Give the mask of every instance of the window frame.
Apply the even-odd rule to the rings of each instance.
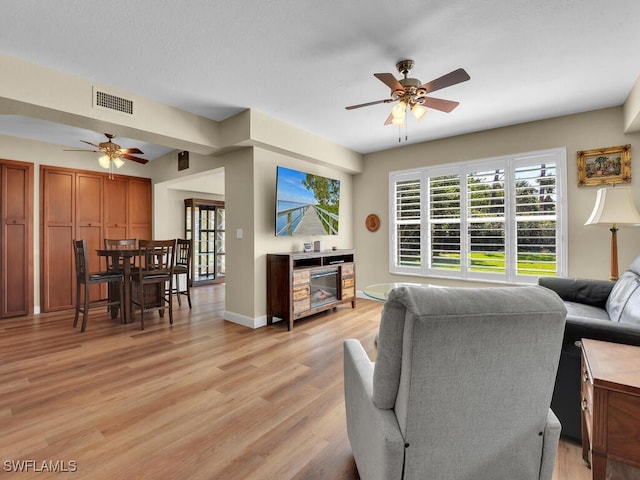
[[[517,274],[517,247],[516,188],[516,169],[525,166],[551,163],[555,164],[555,218],[556,276],[566,276],[567,268],[567,212],[566,147],[548,149],[453,163],[428,166],[405,170],[389,172],[389,270],[392,274],[474,281],[520,284],[528,284],[537,283],[538,276]],[[492,170],[499,168],[504,169],[504,187],[505,271],[498,273],[471,271],[468,267],[468,254],[470,250],[468,231],[467,197],[468,185],[466,179],[468,173]],[[460,175],[460,212],[465,212],[464,219],[460,214],[460,269],[455,271],[431,267],[431,221],[429,215],[429,197],[430,177]],[[420,181],[420,265],[415,267],[397,264],[397,246],[396,184],[405,181]]]

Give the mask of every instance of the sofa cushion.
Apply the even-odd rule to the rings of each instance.
[[[619,319],[619,323],[631,324],[640,326],[640,288],[636,288],[631,295],[625,306]],[[640,279],[635,281],[640,284]]]
[[[609,315],[606,310],[593,306],[580,303],[565,301],[564,303],[567,310],[567,318],[596,319],[609,321],[610,319]]]
[[[633,261],[628,269],[633,272],[637,275],[640,275],[640,255],[638,255]]]
[[[618,322],[623,318],[623,313],[630,302],[629,301],[640,285],[640,277],[631,270],[628,270],[623,273],[615,284],[607,300],[606,306],[606,310],[609,315],[611,321]],[[638,306],[634,308],[629,307],[630,313],[624,316],[626,322],[633,322],[634,317],[633,312],[638,310]],[[636,302],[640,301],[640,296],[634,298]],[[636,321],[640,324],[640,317],[636,317]]]

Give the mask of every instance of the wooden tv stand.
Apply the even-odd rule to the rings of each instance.
[[[267,324],[271,326],[274,317],[282,318],[287,324],[288,331],[293,328],[293,322],[297,319],[334,308],[343,303],[349,303],[355,309],[355,260],[354,251],[344,249],[304,253],[300,252],[288,253],[267,254]]]

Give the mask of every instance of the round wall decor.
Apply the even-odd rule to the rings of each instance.
[[[366,218],[365,223],[366,227],[369,231],[374,232],[378,230],[380,226],[380,221],[379,217],[375,214],[369,214]]]

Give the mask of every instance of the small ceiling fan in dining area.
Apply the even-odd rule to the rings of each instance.
[[[111,140],[116,136],[108,133],[104,133],[108,141],[95,144],[85,140],[79,140],[95,148],[93,149],[68,149],[64,151],[92,152],[104,154],[98,160],[101,167],[110,170],[110,177],[112,176],[113,166],[120,168],[124,163],[124,159],[143,164],[149,163],[147,159],[137,157],[131,154],[144,154],[139,148],[122,148]]]

